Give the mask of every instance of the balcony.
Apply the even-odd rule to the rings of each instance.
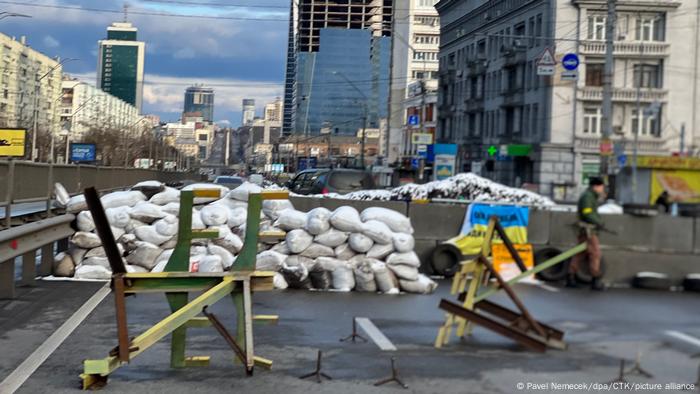
[[[484,107],[484,101],[483,97],[475,97],[473,98],[468,98],[464,100],[465,108],[465,112],[470,113],[479,112],[483,111]]]
[[[642,88],[639,93],[639,98],[641,102],[649,103],[654,102],[663,102],[667,100],[668,91],[663,89]],[[612,100],[616,102],[623,102],[634,103],[637,99],[637,88],[613,88]],[[603,95],[602,87],[595,87],[588,86],[581,88],[578,92],[578,99],[586,101],[602,101]]]
[[[502,92],[503,100],[502,107],[511,107],[523,105],[524,101],[524,93],[522,88],[512,88]]]
[[[476,76],[485,74],[488,66],[488,61],[484,59],[477,59],[467,63],[467,76]]]
[[[526,62],[526,47],[516,46],[510,46],[502,49],[504,60],[504,67],[513,67]]]
[[[623,57],[635,57],[635,58],[647,56],[653,57],[668,56],[669,52],[670,44],[666,42],[650,42],[628,41],[618,41],[613,43],[613,51],[614,56]],[[581,54],[586,55],[597,55],[604,56],[606,44],[602,41],[585,40],[581,42]]]
[[[663,155],[668,153],[668,150],[665,148],[663,139],[659,138],[640,137],[638,144],[638,155]],[[577,135],[575,139],[575,143],[574,150],[581,152],[598,153],[600,149],[600,138],[596,137],[581,137]],[[625,154],[631,154],[633,149],[633,141],[614,136],[612,139],[615,144],[622,143]]]

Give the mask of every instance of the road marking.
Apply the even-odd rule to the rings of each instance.
[[[359,317],[355,318],[356,322],[375,343],[381,350],[388,351],[396,351],[397,349],[389,339],[373,324],[369,318]]]
[[[8,376],[0,383],[0,393],[7,394],[14,393],[43,363],[48,358],[100,303],[111,291],[109,282],[101,288],[89,299],[67,320]]]
[[[694,345],[698,347],[700,347],[700,339],[697,338],[678,331],[670,330],[665,331],[666,336],[667,335],[683,341]]]
[[[557,288],[543,283],[539,284],[537,286],[547,291],[554,292],[556,292],[555,293],[560,291],[561,290]]]

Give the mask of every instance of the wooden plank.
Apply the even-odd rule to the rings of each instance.
[[[363,317],[356,317],[355,320],[358,326],[360,326],[365,332],[375,343],[381,350],[386,351],[396,351],[397,349],[389,339],[372,323],[370,319]]]
[[[516,312],[487,300],[483,300],[475,305],[475,308],[483,310],[500,318],[507,321],[513,322],[522,316]],[[552,338],[558,340],[562,340],[564,336],[563,332],[555,328],[542,323],[538,322],[547,332],[548,338]]]
[[[290,198],[289,197],[289,192],[287,191],[265,190],[261,192],[262,198],[264,200],[286,199]]]
[[[216,188],[212,188],[210,189],[194,189],[192,190],[194,198],[195,197],[201,197],[216,198],[220,198],[221,194],[221,190]]]
[[[245,331],[245,345],[246,367],[248,373],[252,373],[253,368],[255,364],[254,359],[254,349],[252,317],[252,297],[250,285],[250,281],[246,279],[243,283],[243,308]]]

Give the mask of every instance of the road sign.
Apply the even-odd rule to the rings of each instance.
[[[408,124],[414,126],[419,124],[419,116],[417,115],[410,115],[408,118]]]
[[[562,65],[564,69],[571,71],[576,70],[579,65],[579,60],[578,56],[574,53],[567,53],[562,59]]]
[[[546,47],[542,54],[538,59],[536,64],[537,66],[537,75],[544,76],[549,76],[554,75],[556,62],[551,48]]]
[[[0,129],[0,156],[8,156],[19,157],[24,156],[26,132],[25,129]]]
[[[600,155],[605,156],[611,156],[613,152],[613,145],[612,141],[608,138],[603,138],[605,139],[601,139],[600,146]]]
[[[563,80],[576,81],[578,78],[578,71],[576,70],[572,70],[574,71],[565,71],[561,73],[561,80]]]
[[[416,152],[419,153],[427,152],[427,145],[421,144],[422,145],[418,145],[417,148]]]
[[[433,135],[430,133],[412,133],[411,138],[412,144],[417,145],[429,145],[433,143]]]
[[[91,162],[96,160],[96,145],[87,143],[70,143],[70,161],[75,163],[76,162]]]
[[[627,155],[623,154],[620,155],[616,157],[618,161],[619,167],[624,167],[627,161]]]
[[[538,65],[537,68],[537,75],[542,76],[549,76],[554,75],[555,70],[555,66],[551,65]]]

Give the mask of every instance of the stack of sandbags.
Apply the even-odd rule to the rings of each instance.
[[[419,293],[431,293],[437,285],[418,271],[420,261],[414,251],[413,229],[409,219],[400,213],[383,208],[368,208],[361,213],[349,206],[340,207],[334,211],[318,207],[306,213],[296,210],[289,200],[265,200],[262,207],[260,230],[282,231],[287,236],[280,242],[259,243],[256,269],[276,272],[275,287],[327,290],[379,292],[393,294],[401,290]],[[101,198],[116,241],[121,249],[128,270],[135,272],[162,272],[176,244],[180,209],[180,191],[152,181],[136,184],[134,190],[110,193]],[[248,194],[262,191],[259,186],[247,182],[231,191],[220,185],[202,183],[187,186],[182,190],[219,189],[218,197],[195,197],[192,215],[192,229],[217,229],[220,235],[214,239],[194,240],[190,250],[190,272],[222,272],[231,268],[243,246],[247,217]],[[76,225],[79,230],[72,238],[68,252],[56,256],[55,275],[105,280],[112,274],[90,213],[81,195],[67,200],[66,209],[76,215]]]

